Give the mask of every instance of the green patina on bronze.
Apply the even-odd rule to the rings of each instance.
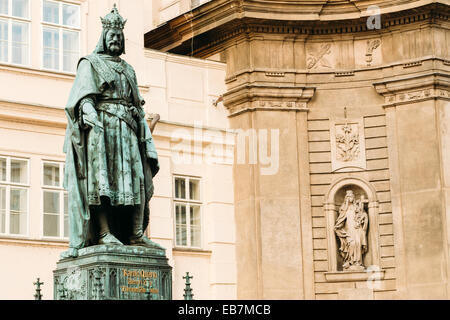
[[[76,257],[79,249],[95,244],[140,245],[150,247],[159,247],[156,243],[152,242],[143,235],[149,223],[149,201],[153,193],[153,178],[159,170],[158,159],[151,132],[142,107],[145,103],[139,92],[134,69],[119,56],[125,52],[125,44],[122,30],[126,22],[115,8],[102,20],[103,31],[97,46],[92,54],[80,59],[75,80],[65,109],[68,121],[64,150],[66,157],[64,184],[69,196],[68,205],[70,232],[69,250],[62,255],[63,258]]]

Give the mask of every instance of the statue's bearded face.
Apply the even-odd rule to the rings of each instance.
[[[123,47],[123,34],[122,30],[112,29],[106,33],[106,38],[105,40],[108,52],[113,56],[117,56],[121,54],[123,50],[122,45]]]

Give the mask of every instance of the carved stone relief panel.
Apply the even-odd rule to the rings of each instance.
[[[381,39],[369,39],[365,40],[359,40],[355,41],[355,63],[356,67],[367,67],[381,65],[382,63],[382,52],[381,47],[382,43]]]
[[[363,119],[355,120],[345,119],[343,120],[339,120],[331,121],[330,135],[331,149],[332,171],[335,171],[346,168],[353,168],[366,169],[365,141]]]
[[[328,42],[326,43],[307,43],[306,48],[307,55],[306,62],[306,66],[308,70],[317,70],[315,69],[330,70],[335,67],[334,47],[332,42]]]

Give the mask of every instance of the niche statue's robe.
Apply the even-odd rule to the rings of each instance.
[[[69,248],[79,249],[96,243],[98,236],[93,229],[91,215],[89,206],[98,205],[105,199],[109,201],[111,208],[118,211],[120,215],[131,215],[132,210],[123,210],[132,206],[144,212],[142,231],[147,228],[149,220],[149,201],[153,193],[153,178],[159,170],[158,160],[150,129],[147,123],[142,106],[145,102],[139,94],[135,73],[132,67],[122,59],[104,54],[94,53],[79,60],[76,78],[65,110],[68,120],[64,150],[66,158],[64,185],[69,194],[68,209],[70,228]],[[103,126],[103,130],[97,127],[93,128],[87,124],[81,106],[86,102],[90,102],[96,109],[99,121]],[[131,226],[124,226],[126,219],[116,222],[123,240],[131,237]]]

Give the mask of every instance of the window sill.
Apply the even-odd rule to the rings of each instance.
[[[22,245],[40,247],[47,247],[68,248],[68,240],[43,238],[39,239],[33,239],[27,236],[0,235],[0,244]]]
[[[341,271],[325,272],[325,278],[327,282],[347,282],[362,281],[366,281],[370,279],[377,280],[383,280],[385,276],[385,270],[378,271]]]
[[[4,62],[0,62],[0,71],[8,71],[22,73],[40,75],[51,77],[68,79],[73,81],[76,74],[67,72],[53,70],[45,69],[34,68],[29,66],[13,64],[6,63]]]
[[[207,255],[211,255],[212,253],[212,251],[210,250],[206,250],[199,248],[178,247],[177,247],[173,247],[172,251],[175,255],[176,253],[185,254],[192,254]]]

